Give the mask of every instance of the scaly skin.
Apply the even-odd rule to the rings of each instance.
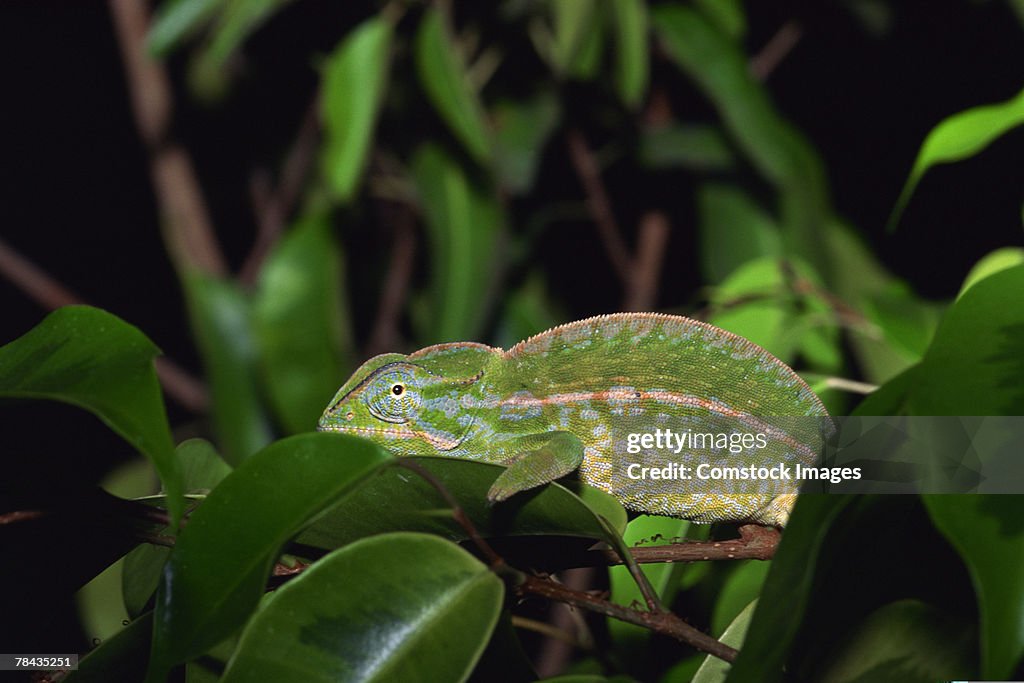
[[[706,480],[639,480],[626,477],[628,464],[662,468],[671,461],[692,467],[704,461],[716,465],[812,465],[833,425],[819,399],[789,367],[757,345],[711,325],[678,316],[636,313],[599,316],[557,327],[523,341],[507,351],[474,343],[451,343],[427,347],[409,355],[386,354],[367,360],[342,387],[320,419],[319,430],[348,432],[368,437],[399,455],[441,455],[512,466],[498,480],[488,497],[499,500],[577,469],[583,482],[616,496],[625,507],[639,512],[679,517],[700,522],[745,521],[784,526],[795,499],[796,482],[718,482]],[[767,447],[735,454],[715,449],[647,449],[633,455],[625,450],[628,433],[651,433],[657,428],[718,433],[745,432],[766,434]]]

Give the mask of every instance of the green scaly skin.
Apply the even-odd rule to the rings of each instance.
[[[339,390],[319,422],[319,430],[353,433],[369,438],[399,455],[440,455],[508,465],[488,494],[494,502],[578,470],[581,481],[616,496],[630,510],[706,522],[744,521],[783,526],[795,501],[796,482],[631,479],[626,475],[629,464],[661,468],[672,461],[692,468],[703,461],[715,465],[813,465],[833,425],[821,401],[792,369],[760,347],[743,338],[707,324],[679,316],[645,313],[603,315],[557,327],[519,343],[508,351],[475,343],[450,343],[431,346],[407,355],[386,353],[366,361]],[[656,428],[698,432],[766,434],[767,447],[735,453],[710,448],[650,449],[627,453],[628,433],[653,433]]]

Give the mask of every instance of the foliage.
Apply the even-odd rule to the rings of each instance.
[[[171,512],[145,538],[174,548],[139,543],[121,562],[123,602],[132,621],[90,653],[67,681],[163,679],[182,666],[191,680],[491,680],[489,672],[533,671],[522,649],[537,650],[514,624],[516,571],[543,566],[554,545],[628,544],[704,533],[679,520],[628,516],[614,499],[588,487],[553,485],[493,508],[484,501],[497,466],[438,458],[413,459],[412,470],[362,438],[310,432],[331,394],[365,354],[349,313],[369,299],[400,298],[382,321],[396,352],[456,339],[508,344],[565,320],[545,265],[544,241],[567,207],[526,203],[558,164],[555,139],[574,134],[585,143],[572,149],[594,221],[615,227],[627,212],[602,205],[586,179],[602,155],[616,157],[644,183],[682,172],[691,181],[705,309],[686,309],[757,342],[805,374],[835,413],[911,415],[1024,415],[1024,267],[1018,247],[979,262],[954,303],[925,301],[882,263],[832,205],[825,162],[748,66],[745,8],[738,2],[507,2],[498,9],[475,9],[467,23],[451,3],[389,3],[339,31],[334,49],[318,57],[320,141],[289,227],[278,237],[253,282],[191,266],[178,274],[210,396],[208,440],[174,442],[152,361],[159,351],[143,332],[113,315],[91,307],[64,307],[0,350],[0,398],[61,400],[92,412],[148,459],[162,483],[132,509]],[[648,566],[643,570],[664,604],[741,652],[732,665],[652,636],[651,631],[598,616],[560,680],[777,681],[787,670],[800,680],[887,681],[1021,674],[1024,651],[1024,504],[1020,497],[856,497],[802,495],[770,564]],[[153,54],[188,59],[196,94],[216,101],[231,93],[234,57],[290,4],[279,0],[166,0],[148,36]],[[899,214],[928,168],[973,156],[1023,120],[1019,95],[1003,104],[979,106],[938,123],[924,141],[894,210]],[[383,270],[388,259],[366,255],[348,222],[383,205],[422,227],[423,278],[409,264],[393,281],[353,282],[349,269],[371,259]],[[654,309],[660,302],[636,289],[647,267],[642,251],[606,235],[601,238],[625,299]],[[711,107],[711,120],[654,116],[651,103],[683,88]],[[643,596],[624,567],[599,572],[618,605],[640,602]],[[852,376],[882,386],[859,404],[827,380]],[[526,558],[511,569],[486,556],[464,520],[496,546]],[[504,55],[526,49],[541,73],[521,83]],[[586,121],[573,100],[582,91],[603,103],[601,115]],[[600,154],[586,148],[586,134],[613,140]],[[490,43],[488,21],[513,28]]]

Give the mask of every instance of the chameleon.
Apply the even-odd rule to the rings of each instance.
[[[706,323],[680,316],[655,313],[623,313],[598,316],[554,327],[518,343],[507,350],[473,342],[440,343],[408,354],[385,353],[365,361],[335,394],[318,423],[318,430],[355,434],[379,443],[398,456],[438,455],[506,465],[487,494],[492,504],[577,471],[579,479],[616,497],[624,507],[635,512],[683,518],[702,523],[733,521],[784,527],[796,499],[798,481],[766,479],[727,482],[694,476],[701,463],[707,475],[710,467],[792,465],[812,466],[834,427],[820,399],[789,366],[749,340]],[[638,477],[644,469],[689,468],[690,479]],[[745,441],[739,452],[730,444],[723,448],[722,437]],[[656,442],[657,429],[666,437]]]

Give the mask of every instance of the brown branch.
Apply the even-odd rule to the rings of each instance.
[[[667,216],[662,211],[649,211],[641,218],[636,259],[632,265],[630,283],[627,291],[623,309],[627,311],[644,311],[651,310],[655,307],[662,266],[670,234],[670,227]]]
[[[740,538],[726,541],[694,541],[657,546],[631,548],[631,553],[637,563],[687,562],[748,559],[769,560],[774,556],[781,535],[777,529],[755,525],[744,525],[739,528]],[[586,559],[592,559],[594,566],[621,564],[621,560],[613,550],[608,549],[587,552]]]
[[[283,162],[278,186],[275,192],[269,192],[269,182],[265,175],[254,175],[250,185],[253,207],[257,222],[257,237],[240,270],[239,279],[244,286],[251,287],[256,281],[263,263],[284,229],[315,159],[319,134],[319,94],[313,100],[306,112],[294,141],[290,147]]]
[[[632,266],[628,247],[623,239],[612,209],[610,201],[602,180],[599,166],[582,133],[575,129],[569,131],[567,141],[569,156],[578,177],[585,191],[588,210],[595,225],[608,257],[623,284],[628,286],[631,281]]]
[[[551,620],[549,637],[542,645],[537,657],[536,672],[543,679],[555,676],[563,671],[568,663],[574,648],[579,647],[577,640],[571,637],[566,637],[576,625],[576,613],[567,605],[556,602],[549,617]],[[589,586],[593,577],[594,568],[587,567],[569,570],[562,575],[563,585],[572,590],[583,591]],[[553,634],[564,634],[563,638]]]
[[[30,298],[45,308],[51,310],[64,306],[87,304],[79,296],[0,239],[0,273]],[[165,391],[181,405],[192,412],[204,412],[210,402],[204,384],[166,357],[156,357],[155,362],[156,372]]]
[[[516,593],[522,597],[534,595],[563,603],[643,627],[674,638],[699,650],[713,655],[728,662],[733,662],[739,652],[691,626],[675,615],[669,612],[658,612],[642,611],[617,605],[593,594],[568,588],[549,579],[535,576],[527,576],[516,588]]]
[[[768,42],[762,48],[759,52],[750,59],[748,66],[750,72],[756,80],[764,81],[779,65],[796,45],[802,36],[802,29],[796,21],[790,20],[783,24]]]
[[[386,206],[393,208],[393,229],[394,241],[374,324],[367,345],[367,355],[371,356],[397,348],[399,341],[399,322],[410,282],[415,261],[416,236],[414,224],[414,215],[409,205],[386,201]]]
[[[190,156],[180,146],[167,141],[172,108],[171,88],[164,67],[149,55],[145,44],[149,21],[147,5],[141,0],[108,0],[123,61],[137,129],[149,153],[151,177],[162,215],[164,242],[179,273],[192,269],[223,276],[227,271],[196,177]]]

